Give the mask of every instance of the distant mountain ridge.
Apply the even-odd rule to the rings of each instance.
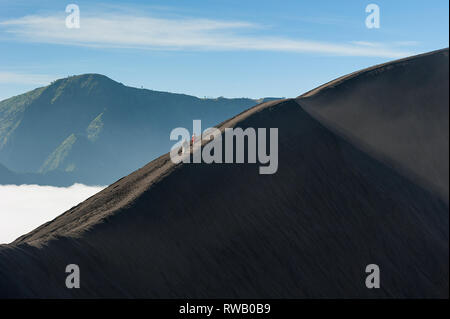
[[[212,126],[259,103],[276,98],[258,99],[241,98],[229,99],[225,98],[207,99],[198,98],[193,96],[128,87],[101,74],[85,74],[57,80],[49,85],[0,102],[0,162],[13,172],[37,173],[38,180],[47,180],[58,185],[64,185],[79,182],[89,184],[108,184],[136,169],[170,149],[169,133],[174,128],[179,126],[191,128],[193,119],[201,119],[204,126]],[[58,175],[58,179],[44,177],[50,173]],[[27,179],[22,175],[20,182]],[[3,178],[0,174],[0,184]]]

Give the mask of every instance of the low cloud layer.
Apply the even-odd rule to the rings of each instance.
[[[53,219],[67,210],[83,201],[103,189],[105,187],[97,186],[88,186],[80,184],[75,184],[69,187],[61,187],[30,185],[0,185],[0,243],[9,243],[24,234],[34,229],[44,223]]]

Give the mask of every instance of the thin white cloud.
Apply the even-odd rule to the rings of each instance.
[[[381,43],[377,42],[361,41],[352,41],[351,43],[356,45],[370,47],[381,47],[384,45]]]
[[[396,45],[399,46],[415,46],[420,45],[420,42],[416,41],[398,41],[393,43]]]
[[[45,85],[58,78],[55,76],[43,74],[31,74],[27,73],[9,72],[4,72],[0,71],[0,83],[13,84],[24,84],[41,85]]]
[[[24,234],[29,232],[44,223],[53,219],[67,210],[103,189],[105,187],[95,186],[88,186],[80,184],[75,184],[69,187],[61,187],[30,185],[0,185],[0,243],[9,243]]]
[[[361,46],[374,47],[383,48],[381,47],[388,48],[390,44],[393,47],[403,46],[404,47],[410,47],[417,46],[421,43],[420,42],[414,41],[397,41],[390,43],[373,42],[365,41],[353,41],[350,43]]]
[[[95,15],[82,14],[80,21],[81,29],[69,29],[65,27],[65,15],[36,15],[23,17],[0,22],[0,29],[14,38],[23,41],[69,45],[88,46],[104,48],[134,48],[160,50],[250,50],[329,54],[334,55],[397,58],[411,55],[412,52],[403,51],[385,46],[369,46],[358,42],[343,44],[318,41],[310,41],[279,36],[266,36],[261,33],[262,26],[251,23],[239,21],[222,21],[206,19],[174,18],[170,19],[145,16],[139,16],[127,13],[123,14],[99,13]]]

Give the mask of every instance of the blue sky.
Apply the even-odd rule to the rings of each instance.
[[[293,97],[337,77],[365,67],[410,55],[448,47],[449,7],[447,0],[420,1],[350,1],[263,1],[194,1],[110,1],[106,2],[88,1],[0,1],[0,100],[46,84],[55,79],[75,74],[90,73],[101,73],[127,85],[157,90],[202,96],[249,97],[256,98],[266,96]],[[80,7],[80,29],[65,28],[66,7],[71,2]],[[365,8],[372,2],[380,7],[380,28],[367,29],[365,22],[367,15]]]

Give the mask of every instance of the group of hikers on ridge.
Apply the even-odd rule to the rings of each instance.
[[[186,140],[183,141],[181,149],[181,153],[184,154],[190,150],[190,147],[193,147],[194,143],[196,143],[198,141],[198,137],[194,134],[193,134],[190,141],[190,145]]]

